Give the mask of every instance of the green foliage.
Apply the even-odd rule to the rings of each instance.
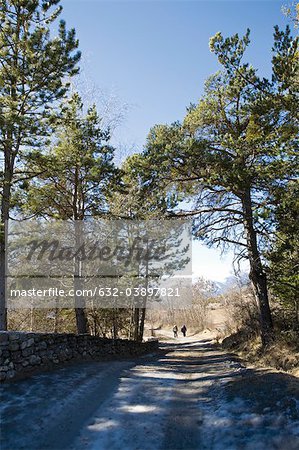
[[[183,124],[157,125],[150,132],[145,153],[149,168],[147,184],[151,190],[156,186],[168,193],[172,192],[178,203],[183,198],[190,201],[188,214],[198,217],[196,229],[197,234],[212,244],[231,242],[245,245],[242,225],[244,217],[244,194],[250,190],[255,228],[261,238],[268,236],[267,221],[273,210],[270,200],[272,189],[295,175],[295,164],[298,146],[298,120],[296,102],[298,95],[298,39],[292,39],[288,27],[284,33],[276,28],[274,37],[273,76],[271,80],[259,79],[255,69],[243,61],[245,51],[249,41],[249,30],[242,39],[237,35],[225,40],[219,32],[210,40],[210,48],[217,56],[222,65],[222,70],[209,78],[206,83],[205,92],[199,103],[188,108]]]
[[[275,216],[277,223],[277,235],[272,249],[268,252],[267,257],[270,263],[269,270],[269,277],[271,285],[271,289],[278,299],[281,300],[285,308],[290,309],[293,313],[293,317],[295,322],[299,323],[299,250],[298,246],[299,238],[299,186],[298,181],[291,181],[287,187],[276,192],[275,201],[277,205]]]
[[[120,174],[113,161],[114,149],[109,144],[109,130],[101,130],[101,122],[94,105],[84,116],[82,99],[75,93],[61,108],[61,120],[57,132],[56,142],[52,145],[47,153],[41,154],[37,152],[32,152],[29,159],[28,170],[38,174],[25,191],[23,211],[39,216],[45,216],[58,219],[64,219],[83,220],[89,216],[97,217],[108,213],[108,196],[121,186]]]
[[[60,0],[0,0],[0,157],[3,161],[3,170],[0,175],[1,203],[0,258],[0,329],[6,329],[5,286],[5,250],[6,240],[4,224],[10,217],[11,209],[11,198],[16,184],[34,176],[32,172],[24,173],[23,166],[29,149],[35,148],[39,149],[43,147],[51,131],[51,124],[55,120],[57,103],[66,93],[68,85],[65,81],[66,77],[74,76],[78,71],[77,65],[81,53],[77,51],[78,45],[74,29],[67,31],[65,21],[60,21],[56,38],[51,38],[54,24],[63,9],[58,5]]]
[[[113,217],[131,219],[192,216],[194,236],[211,245],[236,247],[238,258],[247,257],[250,262],[250,275],[260,307],[262,328],[265,333],[271,326],[265,271],[266,264],[273,293],[288,307],[294,308],[297,321],[299,308],[298,293],[298,180],[299,116],[299,39],[293,37],[288,26],[284,31],[275,26],[272,60],[272,75],[270,79],[260,78],[256,69],[244,60],[246,49],[250,42],[250,30],[242,38],[238,34],[225,38],[218,32],[210,41],[210,49],[218,59],[222,69],[207,80],[203,96],[196,105],[190,106],[182,123],[154,126],[150,131],[144,153],[131,155],[119,170],[114,165],[114,150],[110,144],[109,130],[104,130],[94,105],[85,112],[81,98],[76,94],[67,99],[68,78],[78,73],[80,54],[74,29],[67,31],[64,20],[59,22],[56,37],[52,37],[55,23],[62,12],[59,0],[0,0],[0,150],[3,154],[4,170],[0,177],[1,199],[1,257],[4,262],[4,223],[11,209],[17,207],[23,215],[59,219],[83,220],[89,217]],[[135,328],[135,338],[139,339],[143,332],[145,308],[117,314],[113,311],[91,311],[90,318],[94,333],[117,335],[120,327]],[[299,7],[297,3],[285,12],[298,26]],[[2,269],[0,276],[1,314],[4,303],[2,296],[4,274]]]
[[[243,39],[237,35],[224,39],[219,32],[210,41],[211,51],[215,53],[223,69],[207,80],[204,94],[197,105],[191,105],[188,109],[183,124],[159,125],[153,128],[149,135],[144,156],[147,160],[148,170],[144,183],[152,190],[157,189],[162,196],[172,195],[176,200],[175,208],[169,208],[169,214],[192,216],[194,235],[206,241],[209,245],[234,246],[238,251],[238,260],[243,257],[248,258],[250,263],[250,276],[260,308],[262,336],[264,345],[268,342],[272,323],[269,305],[265,269],[261,253],[270,240],[270,234],[273,230],[273,213],[276,207],[271,201],[274,192],[284,186],[295,174],[298,149],[298,112],[295,105],[298,98],[298,38],[293,39],[288,26],[284,32],[275,27],[272,78],[268,80],[259,78],[255,69],[243,60],[246,48],[249,43],[249,29]]]
[[[119,218],[141,220],[160,218],[164,216],[166,209],[166,201],[156,190],[151,190],[146,186],[143,185],[143,180],[148,169],[147,164],[147,160],[140,154],[134,154],[127,158],[121,168],[122,174],[123,188],[117,192],[111,192],[109,199],[110,211],[112,216]]]
[[[77,50],[78,44],[74,29],[67,31],[65,21],[60,21],[57,37],[51,38],[50,29],[58,17],[61,11],[61,7],[54,8],[60,1],[54,0],[43,2],[32,0],[1,0],[0,23],[0,126],[1,150],[5,152],[7,163],[13,166],[16,158],[21,159],[26,146],[41,146],[53,114],[53,103],[65,95],[68,85],[64,80],[66,76],[72,76],[78,72],[77,64],[80,58],[80,54]]]

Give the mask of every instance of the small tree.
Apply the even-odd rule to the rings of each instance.
[[[82,101],[78,94],[74,94],[62,108],[61,114],[62,120],[57,132],[57,141],[46,154],[32,153],[28,169],[41,174],[28,185],[24,200],[23,211],[39,217],[45,217],[53,219],[76,221],[77,224],[89,217],[102,217],[107,215],[109,207],[107,198],[120,183],[119,172],[113,162],[114,149],[109,145],[109,132],[101,129],[100,121],[95,107],[91,107],[84,116]],[[76,307],[77,333],[86,333],[88,328],[85,314],[82,308]],[[75,275],[80,275],[77,260],[75,270]],[[76,239],[80,239],[80,236],[76,234]],[[80,242],[76,242],[78,249]]]
[[[124,189],[114,194],[110,199],[110,213],[113,217],[123,219],[128,221],[132,220],[140,221],[143,220],[157,220],[165,218],[165,214],[167,210],[167,201],[154,191],[150,192],[144,186],[142,182],[147,170],[147,160],[140,154],[135,154],[128,157],[122,166]],[[131,333],[135,341],[142,341],[143,337],[147,307],[147,298],[144,296],[142,307],[134,306],[131,311]],[[149,261],[144,261],[142,267],[136,268],[137,271],[143,269],[146,286],[148,281],[149,265]],[[130,235],[130,223],[128,222],[128,240],[133,240],[137,237],[134,233]]]
[[[154,204],[150,196],[146,197],[142,189],[141,176],[144,161],[142,155],[134,154],[126,159],[122,166],[123,179],[124,185],[124,190],[119,192],[112,196],[110,196],[110,209],[111,215],[115,218],[129,221],[132,220],[143,220],[150,217],[150,203],[154,208]],[[143,337],[146,312],[146,303],[143,308],[141,308],[134,306],[126,312],[131,316],[130,323],[130,335],[137,341],[142,341]],[[130,232],[130,225],[128,221],[128,241],[132,241],[137,237]],[[113,320],[116,317],[115,312],[112,312]]]

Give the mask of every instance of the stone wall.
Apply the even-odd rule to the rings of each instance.
[[[116,358],[137,356],[157,350],[158,346],[158,341],[151,341],[143,343],[139,343],[132,341],[119,339],[115,340],[96,337],[88,335],[63,334],[43,333],[12,332],[0,332],[0,381],[5,381],[17,378],[21,378],[31,374],[40,372],[68,362],[87,360],[98,360],[112,357]]]

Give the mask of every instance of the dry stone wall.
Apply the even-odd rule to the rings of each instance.
[[[86,335],[41,333],[15,332],[0,332],[0,381],[8,381],[16,378],[20,378],[67,363],[67,362],[87,360],[99,360],[111,357],[117,358],[126,357],[132,357],[155,351],[158,347],[158,341],[155,340],[143,343],[120,339],[115,340]]]

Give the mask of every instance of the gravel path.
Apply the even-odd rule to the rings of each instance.
[[[299,448],[299,379],[288,375],[269,370],[247,370],[229,356],[213,347],[207,338],[199,336],[163,343],[159,354],[140,358],[135,361],[96,362],[79,364],[36,376],[26,380],[6,384],[1,387],[1,450],[57,450],[61,449],[80,450],[186,450],[203,449],[220,450],[237,449],[268,450],[277,449],[294,450]]]

